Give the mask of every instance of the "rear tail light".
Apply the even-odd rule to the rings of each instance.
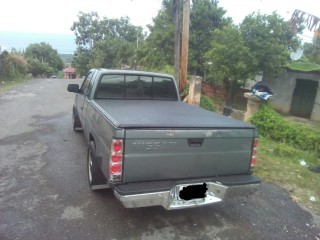
[[[111,151],[109,163],[109,175],[110,181],[114,182],[115,181],[121,181],[122,179],[122,174],[123,154],[123,140],[121,139],[113,139],[111,145]]]
[[[252,146],[252,150],[251,163],[251,169],[253,169],[256,165],[256,158],[258,143],[258,141],[259,143],[258,138],[254,138]]]

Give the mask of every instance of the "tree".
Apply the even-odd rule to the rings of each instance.
[[[152,69],[160,70],[163,66],[168,65],[173,66],[174,56],[174,15],[175,11],[173,1],[169,0],[163,0],[162,7],[158,13],[158,14],[153,20],[153,25],[148,25],[149,32],[150,32],[143,47],[143,54],[144,56],[141,62],[145,66]]]
[[[290,23],[286,21],[274,12],[270,15],[261,15],[259,12],[248,15],[240,25],[239,28],[232,25],[221,30],[215,30],[212,35],[213,39],[211,43],[211,48],[206,55],[206,60],[213,64],[208,66],[209,74],[209,80],[223,85],[225,89],[227,105],[232,104],[236,90],[245,83],[247,79],[262,71],[266,75],[276,76],[285,69],[290,60],[289,55],[291,51],[296,49],[300,43],[297,33],[292,31],[290,27]]]
[[[292,31],[290,24],[274,12],[270,15],[263,15],[259,13],[253,13],[247,16],[240,25],[240,30],[246,44],[249,48],[254,57],[257,64],[252,66],[251,68],[253,72],[257,72],[261,71],[265,74],[272,76],[276,76],[281,73],[289,62],[289,55],[291,50],[296,50],[300,43],[297,33],[300,33],[302,29],[300,29],[296,32]]]
[[[92,56],[91,50],[78,46],[73,56],[72,63],[71,65],[77,69],[77,73],[81,76],[85,76],[90,69],[91,67],[89,64],[92,58],[91,54]]]
[[[78,21],[73,23],[72,27],[70,29],[75,32],[74,33],[76,38],[75,40],[76,44],[80,47],[92,49],[93,48],[94,42],[102,39],[104,34],[101,30],[100,18],[96,12],[85,13],[80,11],[78,17]]]
[[[74,56],[72,65],[76,67],[78,72],[82,75],[91,68],[96,67],[119,68],[123,65],[127,65],[134,66],[138,60],[139,54],[139,44],[141,45],[145,38],[144,34],[142,32],[142,28],[132,25],[129,18],[109,19],[105,17],[101,19],[96,12],[86,13],[80,12],[79,16],[79,21],[73,23],[71,28],[74,32],[76,37],[76,42],[78,46]]]
[[[312,43],[305,43],[304,46],[304,54],[310,62],[320,64],[320,43],[314,42]]]
[[[114,37],[108,37],[103,41],[98,43],[93,50],[94,57],[90,65],[97,66],[108,68],[119,68],[123,65],[134,66],[135,54],[134,55],[135,46],[131,43],[124,40],[120,40]]]
[[[238,28],[233,25],[229,25],[220,30],[220,29],[213,30],[212,37],[209,51],[205,54],[205,59],[208,63],[208,70],[209,74],[208,79],[209,81],[221,84],[224,88],[224,92],[227,106],[233,105],[232,104],[236,93],[239,88],[244,85],[248,78],[254,75],[250,66],[254,66],[255,64],[254,58],[246,44]]]
[[[210,48],[210,43],[212,39],[211,32],[216,29],[220,29],[224,26],[231,23],[231,19],[223,17],[226,12],[222,7],[218,7],[218,0],[193,0],[190,15],[190,25],[189,48],[189,72],[191,72],[195,75],[203,75],[205,64],[204,59],[204,55]]]
[[[34,76],[39,75],[46,75],[47,77],[63,69],[63,62],[62,60],[55,49],[53,49],[51,45],[43,42],[40,43],[30,44],[26,49],[24,54],[28,62],[29,70],[29,72],[33,74]]]
[[[211,38],[210,32],[217,28],[221,28],[232,20],[223,18],[225,12],[222,8],[218,7],[218,0],[192,0],[190,15],[189,55],[188,66],[189,71],[194,74],[203,75],[204,57],[205,52],[209,49]],[[145,52],[145,56],[143,60],[144,65],[153,69],[160,69],[167,65],[173,65],[174,57],[174,38],[175,8],[174,1],[170,0],[163,0],[161,9],[153,20],[153,25],[148,26],[150,33],[146,39]]]

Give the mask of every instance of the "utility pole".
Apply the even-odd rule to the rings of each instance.
[[[180,78],[180,53],[181,55],[180,46],[181,48],[180,39],[180,16],[181,0],[174,0],[175,12],[175,27],[174,46],[174,75],[176,82],[177,86],[179,86]]]
[[[188,50],[189,36],[189,32],[190,12],[190,0],[183,0],[183,23],[182,38],[181,67],[181,76],[179,88],[181,93],[182,92],[186,86],[187,82],[188,58]]]

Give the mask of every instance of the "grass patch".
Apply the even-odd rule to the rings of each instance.
[[[289,63],[288,67],[293,70],[300,71],[319,71],[320,69],[320,65],[315,63],[303,62],[294,62],[290,64]]]
[[[258,162],[255,174],[261,177],[264,181],[271,182],[283,187],[289,191],[293,199],[303,206],[313,210],[320,215],[320,190],[319,186],[320,178],[320,173],[309,170],[312,168],[315,170],[320,170],[320,134],[319,129],[307,124],[289,121],[269,107],[268,105],[263,105],[260,110],[255,113],[251,121],[258,129],[260,136],[260,146],[258,154]]]
[[[12,89],[16,86],[24,83],[28,80],[30,79],[18,79],[20,80],[10,81],[3,81],[5,82],[0,81],[0,96],[4,94],[6,92]]]
[[[308,208],[313,210],[318,214],[320,214],[320,190],[319,186],[320,180],[320,173],[316,173],[309,170],[308,167],[313,166],[320,166],[320,161],[316,154],[312,152],[300,150],[284,143],[280,143],[261,137],[260,138],[260,144],[258,152],[258,160],[255,172],[256,175],[261,177],[265,182],[271,182],[283,187],[288,190],[295,201]],[[306,162],[307,166],[303,166],[299,163],[302,161]]]

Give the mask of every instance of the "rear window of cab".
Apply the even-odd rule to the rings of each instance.
[[[95,99],[103,99],[107,98],[116,99],[147,99],[170,100],[178,100],[177,91],[174,83],[174,79],[170,78],[155,76],[133,75],[127,75],[107,74],[102,76],[98,83],[97,89],[95,95]]]

